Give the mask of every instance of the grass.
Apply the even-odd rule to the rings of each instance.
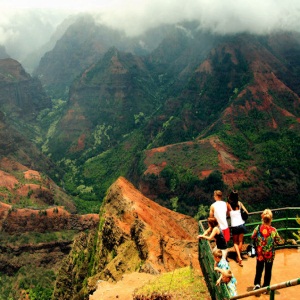
[[[76,231],[72,230],[64,230],[66,231],[52,232],[41,233],[35,232],[26,232],[21,234],[11,235],[2,231],[0,238],[0,242],[2,246],[5,245],[9,244],[13,246],[19,246],[27,244],[33,244],[44,243],[55,242],[70,241],[74,239],[74,235],[76,234]]]
[[[194,300],[208,299],[210,298],[204,279],[199,270],[196,270],[190,267],[186,267],[178,269],[171,272],[162,274],[155,280],[150,283],[143,286],[135,291],[134,300],[161,299],[177,299]]]
[[[167,148],[165,152],[158,152],[154,153],[151,157],[148,156],[145,161],[147,165],[154,164],[158,165],[165,161],[167,164],[174,165],[180,165],[188,169],[197,170],[210,170],[218,167],[218,153],[208,141],[200,144],[196,143],[191,144],[185,143],[180,143]]]

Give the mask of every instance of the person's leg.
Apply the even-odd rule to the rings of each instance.
[[[237,261],[241,266],[242,264],[242,259],[240,254],[239,243],[239,235],[237,234],[235,234],[231,237],[233,237],[234,248],[236,252],[237,256]]]
[[[262,274],[264,267],[264,261],[258,261],[257,259],[256,266],[256,272],[254,281],[254,285],[259,285],[261,284],[261,280]]]
[[[239,233],[238,239],[239,251],[242,252],[243,241],[244,239],[244,235],[242,232],[240,235]]]
[[[222,258],[226,260],[227,260],[228,249],[223,249],[225,250],[221,249],[222,253]]]
[[[271,281],[272,271],[273,262],[266,262],[265,265],[265,269],[264,280],[263,287],[265,287],[269,286]]]

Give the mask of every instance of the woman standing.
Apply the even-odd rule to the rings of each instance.
[[[229,194],[228,199],[228,209],[231,221],[231,229],[233,240],[234,246],[237,256],[237,260],[238,264],[242,267],[242,265],[243,267],[241,254],[244,236],[244,235],[247,231],[245,226],[245,222],[242,218],[241,213],[241,208],[243,208],[248,214],[248,212],[244,206],[239,200],[237,191],[233,191]]]
[[[265,269],[264,278],[264,282],[262,287],[266,287],[270,285],[271,278],[272,274],[272,269],[273,263],[275,256],[275,244],[283,244],[284,240],[280,237],[276,229],[270,225],[271,223],[273,215],[270,209],[265,209],[261,215],[262,219],[262,225],[258,225],[254,230],[251,238],[256,241],[257,260],[256,267],[256,273],[254,281],[254,286],[253,290],[259,289],[261,286],[261,279],[263,270]]]

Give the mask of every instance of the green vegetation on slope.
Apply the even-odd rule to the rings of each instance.
[[[161,275],[154,281],[138,289],[133,297],[134,300],[161,299],[177,299],[196,300],[207,299],[208,295],[207,289],[204,281],[204,277],[200,275],[198,271],[190,267],[184,267]],[[153,294],[157,296],[157,298],[152,298]]]
[[[141,151],[145,145],[145,141],[141,132],[135,131],[127,137],[126,141],[94,157],[85,160],[83,156],[77,160],[65,160],[61,162],[65,165],[64,187],[68,193],[75,197],[75,202],[79,213],[89,213],[91,212],[98,213],[100,206],[108,188],[118,177],[123,176],[128,177],[130,173],[138,172],[139,164],[139,160],[141,155]]]
[[[26,299],[27,296],[31,300],[47,300],[51,299],[52,294],[55,280],[56,276],[53,270],[49,270],[48,268],[40,267],[26,266],[19,269],[17,273],[13,276],[6,275],[5,273],[1,274],[0,281],[0,300],[13,300]]]

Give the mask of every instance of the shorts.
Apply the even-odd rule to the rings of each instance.
[[[232,235],[236,235],[243,234],[247,233],[247,230],[245,224],[241,224],[241,225],[233,227],[231,227],[231,231]]]
[[[224,238],[227,243],[230,239],[230,232],[229,228],[227,228],[223,230],[222,228],[222,230],[224,237]]]

